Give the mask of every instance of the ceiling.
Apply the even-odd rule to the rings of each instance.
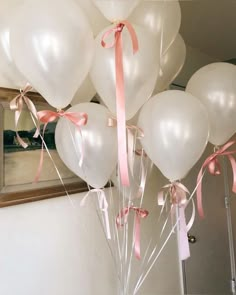
[[[224,61],[236,58],[236,0],[180,0],[182,15],[182,20],[180,32],[187,44],[192,47],[196,48],[209,55],[220,60]]]

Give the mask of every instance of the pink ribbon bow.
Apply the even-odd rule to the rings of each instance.
[[[184,185],[179,182],[174,182],[172,183],[167,185],[162,188],[157,197],[158,201],[158,205],[163,206],[165,205],[165,200],[166,195],[169,195],[171,204],[172,204],[171,210],[172,222],[173,224],[173,217],[176,212],[176,208],[178,208],[179,212],[179,249],[180,259],[182,260],[186,260],[189,256],[190,258],[190,252],[187,234],[189,229],[192,227],[194,220],[194,216],[192,216],[188,225],[186,224],[185,209],[185,208],[187,204],[187,194],[189,195],[190,194],[188,190]]]
[[[109,241],[111,239],[111,235],[109,219],[108,210],[108,204],[105,193],[102,189],[92,189],[86,194],[82,200],[81,199],[80,206],[82,207],[84,206],[86,201],[88,197],[91,193],[97,193],[98,200],[99,206],[100,209],[103,214],[104,218],[103,222],[104,224],[106,236]]]
[[[135,54],[138,50],[138,42],[136,34],[134,29],[131,24],[127,21],[122,21],[113,28],[109,30],[104,34],[102,38],[101,45],[105,48],[110,48],[115,47],[115,54],[116,76],[116,100],[117,120],[118,124],[117,128],[118,142],[118,157],[120,169],[121,177],[121,181],[123,186],[129,186],[129,179],[127,158],[126,143],[126,126],[125,103],[124,75],[123,66],[123,53],[122,36],[122,32],[125,26],[130,34],[133,47],[133,53]],[[110,44],[106,44],[104,40],[106,38],[114,32],[114,41]]]
[[[33,116],[37,121],[37,111],[33,102],[27,97],[27,93],[31,91],[32,91],[33,88],[28,84],[27,83],[25,87],[22,91],[20,88],[20,92],[10,103],[10,109],[14,111],[15,111],[15,120],[16,136],[19,143],[23,148],[27,148],[28,146],[28,144],[20,137],[18,132],[17,129],[18,123],[23,109],[24,103],[25,103],[27,107],[30,112],[31,116]],[[38,137],[38,128],[36,128],[36,133],[35,131],[34,137]]]
[[[133,210],[135,213],[135,254],[136,258],[140,260],[141,259],[140,250],[140,236],[141,238],[140,231],[141,219],[143,219],[147,217],[149,213],[148,211],[141,208],[135,207],[131,206],[133,207],[126,207],[121,210],[116,219],[116,223],[117,227],[123,227],[127,222],[128,216],[131,210]]]
[[[208,168],[209,173],[216,176],[221,174],[221,168],[220,163],[218,157],[221,156],[226,156],[229,160],[232,168],[233,174],[233,181],[232,190],[235,194],[236,192],[236,162],[233,156],[236,152],[236,150],[231,151],[227,151],[227,149],[234,145],[236,141],[230,141],[220,148],[206,159],[201,168],[198,175],[197,179],[197,183],[199,183],[197,190],[197,205],[199,214],[201,218],[204,218],[204,212],[202,202],[202,187],[203,169]]]
[[[38,120],[44,124],[42,139],[43,139],[44,138],[44,134],[48,123],[54,122],[57,119],[62,117],[67,119],[75,125],[79,130],[80,132],[80,127],[85,125],[87,124],[88,116],[86,113],[72,112],[65,112],[61,110],[57,112],[52,111],[48,110],[38,111],[37,114]],[[43,147],[45,143],[42,141],[42,145],[40,161],[35,180],[36,183],[39,179],[41,173],[43,162]],[[83,154],[83,150],[82,148],[80,161],[79,165],[81,166],[82,164],[84,155]]]

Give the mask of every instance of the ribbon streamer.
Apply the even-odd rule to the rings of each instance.
[[[147,171],[145,171],[144,163],[142,158],[145,157],[146,159],[147,155],[143,149],[135,149],[136,143],[136,139],[139,139],[145,136],[142,129],[137,126],[133,125],[126,124],[127,133],[128,137],[128,157],[129,169],[132,176],[133,178],[134,176],[134,167],[135,155],[140,156],[141,158],[141,173],[139,189],[135,198],[140,198],[143,194],[145,187],[146,181]],[[117,120],[115,117],[111,116],[108,119],[108,126],[111,127],[117,127]]]
[[[61,110],[57,112],[52,111],[48,110],[38,111],[37,114],[38,120],[44,124],[43,133],[42,137],[44,138],[44,134],[48,123],[54,122],[56,119],[61,118],[65,118],[71,122],[77,127],[81,134],[81,132],[80,127],[86,125],[88,120],[88,116],[86,113],[72,112],[65,112]],[[42,146],[40,160],[38,169],[36,174],[35,181],[36,182],[38,182],[41,172],[43,164],[43,154],[45,142],[42,141]],[[79,165],[82,166],[84,155],[83,149],[81,149],[81,156],[80,160]]]
[[[134,169],[135,151],[136,139],[139,139],[145,136],[142,130],[138,127],[134,125],[128,125],[127,123],[126,128],[127,128],[128,142],[128,161],[130,169],[131,175],[134,176]]]
[[[81,207],[84,207],[86,201],[88,197],[91,193],[97,193],[98,201],[100,210],[103,212],[104,216],[104,223],[106,236],[108,240],[111,240],[111,235],[109,219],[108,208],[108,203],[106,198],[105,193],[102,189],[92,189],[87,193],[81,201],[80,204]]]
[[[233,176],[233,181],[232,190],[235,194],[236,192],[236,162],[234,157],[233,156],[236,152],[236,150],[228,151],[229,148],[234,145],[236,141],[230,141],[216,151],[205,160],[199,172],[197,179],[197,184],[199,181],[199,185],[197,189],[197,205],[199,216],[204,219],[204,212],[202,202],[202,182],[203,170],[207,167],[210,174],[215,176],[221,174],[221,168],[219,160],[220,155],[221,156],[226,156],[229,160],[232,168]]]
[[[135,254],[136,258],[140,260],[141,259],[140,250],[140,238],[141,236],[140,231],[141,219],[143,219],[147,217],[149,213],[148,211],[141,208],[130,206],[132,207],[126,207],[121,210],[116,219],[116,223],[117,227],[123,227],[128,221],[128,217],[131,210],[135,212]]]
[[[126,142],[126,129],[125,100],[124,78],[123,63],[123,55],[122,32],[125,26],[130,34],[133,48],[133,55],[138,51],[138,42],[136,34],[134,29],[131,24],[127,21],[121,21],[113,28],[109,30],[104,34],[102,38],[101,45],[105,48],[110,48],[115,47],[115,55],[116,77],[116,102],[117,120],[118,124],[117,128],[118,142],[118,155],[119,165],[121,177],[121,182],[123,186],[129,186],[129,178],[127,157]],[[111,44],[107,44],[104,40],[112,33],[114,33],[114,40]]]
[[[193,224],[195,216],[195,208],[193,203],[193,211],[192,216],[188,225],[186,223],[185,210],[187,203],[187,194],[190,195],[190,193],[186,187],[182,183],[178,182],[173,182],[165,186],[159,192],[157,197],[158,205],[163,206],[165,203],[166,195],[169,195],[171,204],[172,204],[171,208],[172,224],[174,216],[177,212],[178,209],[179,221],[179,252],[181,260],[185,260],[190,257],[190,252],[187,234],[188,230],[189,231]]]
[[[135,150],[136,140],[141,138],[144,137],[144,134],[142,129],[137,126],[128,124],[126,124],[127,133],[128,141],[128,158],[129,168],[132,176],[133,176],[134,170],[134,158],[135,154],[139,156],[143,155],[142,154],[142,150],[137,150],[140,152],[139,153]],[[111,116],[108,119],[108,127],[117,127],[117,120],[115,117]]]
[[[27,93],[31,91],[32,91],[33,88],[28,84],[27,83],[25,87],[22,91],[22,89],[20,89],[20,93],[10,102],[10,109],[14,111],[15,111],[15,122],[16,136],[19,143],[23,148],[27,148],[29,146],[28,145],[20,136],[17,130],[17,128],[21,114],[23,109],[24,103],[25,103],[27,107],[30,112],[31,116],[35,116],[34,117],[37,121],[37,111],[35,106],[33,102],[27,97]],[[38,128],[36,128],[36,131],[33,137],[38,137],[39,133]]]

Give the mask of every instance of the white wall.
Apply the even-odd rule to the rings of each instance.
[[[201,52],[197,49],[187,46],[186,56],[186,60],[183,69],[174,82],[175,83],[180,84],[178,85],[186,86],[186,85],[190,78],[197,70],[206,65],[217,61],[215,58],[209,56],[202,52]]]
[[[9,295],[84,295],[102,294],[107,295],[116,294],[116,274],[110,254],[93,206],[90,202],[85,208],[80,208],[79,202],[84,194],[72,196],[76,208],[72,207],[67,197],[53,199],[0,209],[0,294]],[[177,254],[177,245],[174,235],[169,242],[150,276],[145,283],[139,294],[147,295],[162,294],[180,294],[179,272]],[[164,184],[164,179],[157,175],[156,169],[150,180],[144,206],[151,211],[156,204],[156,197],[157,187]],[[155,223],[151,220],[145,224],[142,233],[142,250],[150,235],[151,228],[155,230]]]

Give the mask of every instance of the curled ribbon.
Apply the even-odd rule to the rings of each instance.
[[[121,176],[121,181],[123,186],[129,186],[129,179],[128,166],[126,146],[126,129],[125,100],[124,78],[123,61],[123,56],[122,33],[125,26],[130,34],[133,48],[133,55],[138,51],[138,42],[136,34],[134,29],[131,24],[127,21],[121,21],[113,28],[109,30],[104,34],[102,38],[101,45],[105,48],[110,48],[115,47],[115,54],[116,76],[116,103],[117,119],[118,151],[118,157]],[[107,44],[104,40],[112,33],[114,33],[114,40],[111,44]]]
[[[45,144],[43,140],[45,131],[48,123],[54,122],[56,119],[61,118],[65,118],[74,124],[81,132],[80,127],[86,125],[88,120],[88,116],[86,113],[72,112],[65,112],[61,110],[57,112],[52,111],[48,110],[38,111],[37,114],[38,120],[44,124],[42,139],[42,145],[40,161],[35,180],[36,183],[39,179],[41,173],[43,162],[43,148]],[[81,151],[81,156],[79,164],[81,167],[82,165],[84,155],[83,152],[83,148]]]
[[[143,219],[147,217],[149,213],[148,211],[141,208],[135,207],[131,206],[133,207],[126,207],[121,210],[116,219],[116,223],[117,227],[123,227],[128,221],[128,216],[131,210],[133,210],[135,213],[135,254],[136,258],[140,260],[141,259],[140,250],[140,236],[141,238],[140,231],[141,219]]]
[[[199,172],[197,179],[197,183],[199,183],[199,185],[197,189],[197,205],[199,214],[202,219],[204,216],[204,212],[202,202],[202,181],[201,181],[203,174],[203,169],[208,168],[209,173],[216,176],[221,174],[221,168],[219,160],[219,156],[226,156],[229,160],[232,168],[233,174],[233,181],[232,190],[235,194],[236,192],[236,162],[234,157],[233,156],[236,152],[236,150],[230,151],[227,149],[234,145],[236,141],[230,141],[223,146],[217,150],[205,160]]]
[[[33,102],[27,97],[27,93],[31,91],[32,91],[33,88],[28,84],[27,83],[25,87],[22,91],[22,89],[20,89],[20,93],[10,102],[10,109],[14,111],[15,111],[15,122],[16,136],[19,143],[23,148],[27,148],[29,146],[28,145],[20,136],[17,130],[18,123],[23,109],[24,103],[25,103],[27,107],[30,112],[31,116],[35,116],[34,117],[37,121],[37,111],[35,106]],[[33,137],[38,137],[38,128],[36,128],[36,131]]]
[[[109,241],[111,239],[111,235],[109,219],[108,210],[108,203],[106,198],[105,193],[102,189],[92,189],[87,193],[81,201],[80,204],[81,208],[82,206],[83,208],[88,197],[91,193],[97,193],[98,201],[100,210],[101,210],[104,216],[104,220],[103,221],[104,223],[106,236]]]
[[[179,213],[179,252],[181,260],[185,260],[190,256],[190,252],[187,234],[188,230],[189,231],[193,224],[195,216],[195,208],[193,202],[193,208],[194,208],[192,216],[188,225],[186,223],[185,210],[187,203],[187,195],[190,195],[189,191],[184,185],[179,182],[173,182],[167,185],[162,188],[158,194],[157,198],[158,202],[158,205],[163,206],[165,205],[165,199],[166,194],[169,195],[171,204],[172,204],[171,208],[171,212],[172,220],[177,208]]]

